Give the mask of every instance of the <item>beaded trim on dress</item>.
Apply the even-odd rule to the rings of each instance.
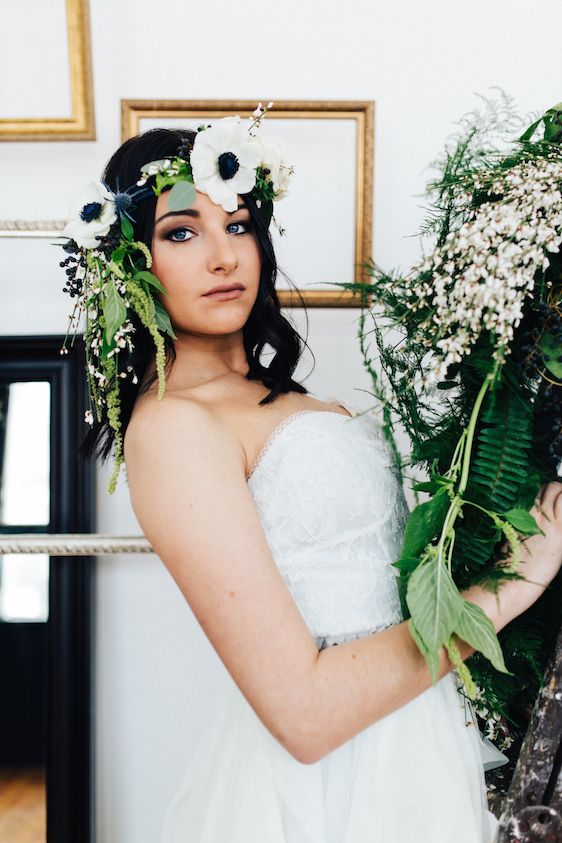
[[[316,636],[314,639],[316,645],[319,650],[323,650],[327,647],[350,642],[376,633],[396,625],[402,622],[403,618],[400,617],[377,625],[361,631],[322,636]]]

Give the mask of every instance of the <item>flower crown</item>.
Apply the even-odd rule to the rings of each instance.
[[[286,196],[294,168],[285,163],[285,152],[282,140],[273,136],[257,137],[254,132],[273,103],[266,107],[260,103],[249,119],[252,123],[245,131],[238,116],[221,118],[213,125],[199,125],[194,141],[183,141],[175,156],[143,164],[137,184],[114,194],[101,182],[93,182],[72,208],[63,236],[70,238],[61,246],[68,256],[59,264],[66,270],[67,282],[62,291],[77,299],[60,354],[68,353],[66,346],[70,330],[74,327],[73,343],[82,312],[86,312],[86,327],[84,337],[90,408],[85,412],[85,422],[94,425],[94,414],[101,423],[104,409],[115,436],[114,467],[108,486],[108,494],[114,493],[123,458],[119,380],[129,377],[135,385],[139,381],[131,365],[119,367],[119,353],[122,348],[133,351],[132,333],[136,330],[130,317],[133,311],[151,335],[155,346],[159,401],[165,392],[165,335],[177,340],[167,311],[154,293],[168,293],[151,270],[151,252],[144,243],[135,240],[132,211],[138,203],[169,188],[168,205],[172,211],[183,211],[194,204],[197,189],[229,212],[236,210],[238,194],[251,194],[268,225],[273,220],[281,235],[286,234],[273,215],[273,202]]]

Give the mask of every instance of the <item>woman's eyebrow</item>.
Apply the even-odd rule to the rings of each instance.
[[[160,217],[155,223],[156,226],[160,222],[168,217],[175,216],[190,216],[195,218],[199,218],[201,216],[200,212],[194,209],[188,209],[183,210],[179,211],[174,211],[168,212]],[[230,216],[231,215],[243,209],[248,209],[248,207],[244,202],[238,206],[236,210],[227,212]]]

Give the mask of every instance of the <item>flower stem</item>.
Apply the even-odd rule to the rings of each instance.
[[[466,433],[466,446],[464,451],[461,477],[457,491],[457,495],[463,495],[468,481],[468,477],[472,447],[477,421],[481,406],[485,396],[494,378],[496,366],[494,371],[487,374],[485,379],[480,389],[473,408]]]
[[[467,432],[465,428],[458,441],[452,458],[450,467],[447,472],[447,476],[454,481],[458,472],[459,464],[462,458]]]
[[[438,559],[442,560],[446,542],[454,532],[454,524],[462,508],[463,502],[462,497],[467,484],[473,443],[477,421],[484,398],[494,379],[497,368],[497,364],[493,371],[488,373],[480,389],[472,410],[469,422],[457,445],[449,471],[456,476],[458,463],[462,458],[462,468],[460,481],[455,494],[452,498],[446,515],[438,545]],[[452,548],[449,548],[448,559],[448,566],[451,573]]]

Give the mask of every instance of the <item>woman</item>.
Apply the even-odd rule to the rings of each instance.
[[[265,212],[250,190],[235,195],[234,211],[213,200],[201,183],[187,208],[170,210],[169,186],[137,203],[133,213],[135,237],[151,249],[152,271],[166,290],[155,294],[169,313],[175,339],[167,336],[166,395],[157,394],[157,367],[149,333],[138,321],[127,359],[138,375],[137,382],[122,381],[120,417],[131,502],[143,531],[176,582],[224,665],[220,698],[210,724],[165,816],[163,843],[489,843],[498,824],[487,808],[477,729],[463,708],[452,666],[443,648],[438,682],[432,687],[428,668],[401,615],[392,562],[398,558],[407,511],[388,450],[373,417],[312,396],[292,376],[301,351],[300,339],[281,312],[275,290],[276,265]],[[503,583],[498,599],[476,585],[462,594],[485,610],[498,631],[535,602],[562,565],[562,483],[544,486],[533,512],[545,534],[528,537],[522,545],[524,581]],[[102,180],[112,192],[137,183],[140,167],[194,148],[195,132],[161,129],[127,141],[110,160]],[[84,451],[107,456],[115,436],[106,418],[94,424]],[[267,344],[275,353],[268,366],[259,359]],[[475,652],[467,643],[457,640],[463,660]],[[213,295],[214,288],[227,286],[238,291]]]

